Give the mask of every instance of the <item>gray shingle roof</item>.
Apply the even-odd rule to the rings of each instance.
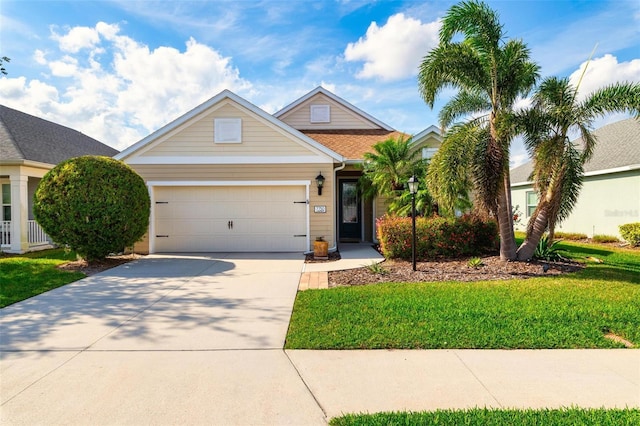
[[[591,160],[585,164],[585,173],[595,172],[599,171],[640,164],[640,121],[631,118],[603,126],[593,132],[597,138],[597,142]],[[532,171],[532,163],[529,162],[510,170],[511,183],[514,184],[527,182]],[[580,145],[582,140],[578,139],[574,142]]]
[[[85,155],[93,155],[114,156],[118,151],[90,137],[70,128],[0,105],[0,161],[27,160],[51,164],[55,165],[69,158]]]

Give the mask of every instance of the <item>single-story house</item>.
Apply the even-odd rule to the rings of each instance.
[[[619,225],[640,221],[640,122],[632,118],[610,124],[594,131],[597,141],[592,158],[585,166],[585,174],[582,188],[577,203],[569,217],[556,227],[556,231],[587,234],[590,238],[594,235],[608,235],[620,237]],[[511,183],[512,205],[518,205],[524,216],[518,229],[525,229],[529,218],[537,205],[537,195],[530,180],[533,165],[529,162],[511,170]],[[580,139],[574,142],[580,144]]]
[[[272,115],[228,90],[224,91],[116,155],[140,174],[148,185],[152,204],[149,233],[134,249],[139,252],[274,251],[309,251],[315,238],[323,237],[333,249],[340,242],[375,241],[375,219],[387,211],[382,201],[363,201],[358,193],[356,183],[361,174],[357,166],[374,144],[401,133],[325,89],[320,86]],[[424,147],[423,155],[431,155],[440,143],[440,134],[434,126],[415,137],[416,150]]]
[[[70,158],[85,155],[93,155],[114,156],[118,151],[100,142],[73,129],[0,105],[0,183],[2,195],[2,207],[0,213],[0,250],[11,253],[17,253],[51,247],[51,243],[48,237],[34,220],[33,213],[33,195],[42,177],[57,164]]]

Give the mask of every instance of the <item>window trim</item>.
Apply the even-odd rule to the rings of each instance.
[[[525,191],[525,200],[526,216],[527,218],[531,217],[533,212],[537,206],[539,202],[539,198],[537,192],[535,191]],[[529,196],[531,195],[535,196],[535,203],[530,205],[529,200]]]
[[[11,198],[11,183],[0,183],[0,204],[2,208],[0,212],[0,219],[3,221],[12,221],[11,212],[11,205],[12,207]],[[8,203],[4,203],[4,188],[8,186]],[[9,218],[5,218],[5,208],[9,207]]]

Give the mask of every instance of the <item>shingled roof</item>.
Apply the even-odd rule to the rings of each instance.
[[[585,174],[595,174],[600,171],[609,170],[633,166],[640,167],[640,121],[630,118],[601,127],[593,132],[597,139],[593,155],[589,162],[585,164]],[[529,181],[529,177],[532,171],[532,163],[528,162],[511,170],[510,175],[512,184],[521,184]],[[581,138],[573,142],[581,145]]]
[[[381,129],[355,129],[353,130],[300,130],[301,132],[349,160],[363,160],[365,152],[373,152],[372,146],[389,138],[396,138],[400,136],[407,136],[400,132]]]
[[[93,155],[114,156],[118,151],[90,137],[70,128],[0,105],[0,161],[4,162],[11,161],[31,161],[51,164],[55,165],[70,158],[85,155]]]

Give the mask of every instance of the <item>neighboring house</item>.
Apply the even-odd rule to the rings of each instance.
[[[48,237],[34,220],[32,209],[34,193],[42,177],[58,163],[73,157],[85,155],[97,155],[114,156],[118,151],[70,128],[0,105],[0,181],[2,200],[0,215],[0,249],[5,252],[16,253],[50,247],[50,242]]]
[[[640,222],[640,122],[634,119],[628,119],[607,125],[594,131],[597,141],[593,156],[585,166],[585,175],[578,201],[569,217],[557,227],[555,231],[583,233],[590,237],[594,235],[611,235],[620,237],[618,225],[634,222]],[[537,196],[529,179],[532,169],[530,162],[511,170],[512,205],[517,205],[524,216],[519,228],[525,230],[528,221],[537,204]]]
[[[338,241],[375,241],[375,218],[385,213],[382,203],[361,200],[355,184],[361,173],[356,166],[375,143],[402,134],[323,88],[318,87],[275,114],[271,115],[228,90],[224,91],[115,156],[127,163],[143,177],[149,187],[152,207],[149,234],[135,249],[140,252],[263,251],[310,251],[313,240],[321,236],[334,248]],[[438,147],[440,139],[437,129],[430,128],[421,133],[416,147]],[[322,182],[322,188],[318,188],[318,177]],[[433,153],[425,149],[424,155]]]

